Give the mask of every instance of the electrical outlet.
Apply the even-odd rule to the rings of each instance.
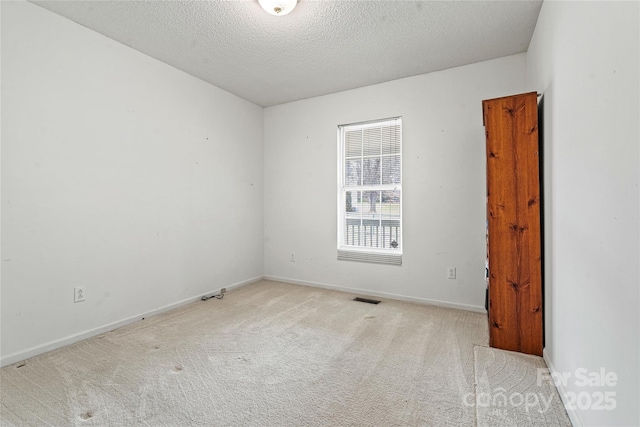
[[[226,293],[226,288],[221,288],[220,293],[221,291],[221,295],[222,294]]]
[[[456,268],[454,267],[448,267],[448,279],[456,279]]]
[[[74,303],[85,301],[85,289],[84,285],[79,287],[75,287],[74,290]]]
[[[295,257],[295,253],[291,253],[290,257],[290,261],[293,262],[297,261],[296,260]]]

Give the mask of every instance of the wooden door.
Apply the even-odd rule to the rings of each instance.
[[[483,101],[484,122],[486,131],[488,245],[489,257],[489,315],[490,343],[492,347],[538,355],[542,355],[542,301],[539,160],[538,139],[537,96],[536,92]]]

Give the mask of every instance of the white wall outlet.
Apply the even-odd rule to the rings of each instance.
[[[297,261],[296,260],[295,257],[295,253],[291,253],[290,257],[290,261],[293,262]]]
[[[454,267],[448,267],[448,279],[456,279],[456,268]]]
[[[74,303],[85,301],[85,286],[81,286],[79,287],[75,287],[74,290]]]

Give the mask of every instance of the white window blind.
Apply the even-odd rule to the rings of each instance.
[[[338,259],[393,264],[401,264],[402,246],[402,149],[402,126],[401,118],[339,126],[339,165],[338,216]]]

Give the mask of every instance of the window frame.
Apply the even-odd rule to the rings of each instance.
[[[340,125],[337,130],[338,148],[338,189],[337,193],[338,203],[337,215],[338,219],[337,236],[338,259],[355,261],[402,265],[403,243],[403,222],[402,161],[403,154],[402,149],[402,116]],[[349,245],[345,244],[346,222],[346,195],[348,191],[358,191],[362,192],[373,191],[394,191],[399,189],[399,235],[398,248],[392,249]],[[387,125],[399,125],[399,152],[385,155],[381,151],[379,156],[361,156],[362,159],[380,157],[381,184],[363,185],[362,180],[359,185],[346,186],[346,168],[345,163],[347,158],[346,151],[346,133],[350,131],[379,127]],[[386,157],[399,156],[400,162],[400,184],[382,184],[383,158]],[[380,219],[382,222],[382,211]],[[362,165],[360,170],[364,170]]]

